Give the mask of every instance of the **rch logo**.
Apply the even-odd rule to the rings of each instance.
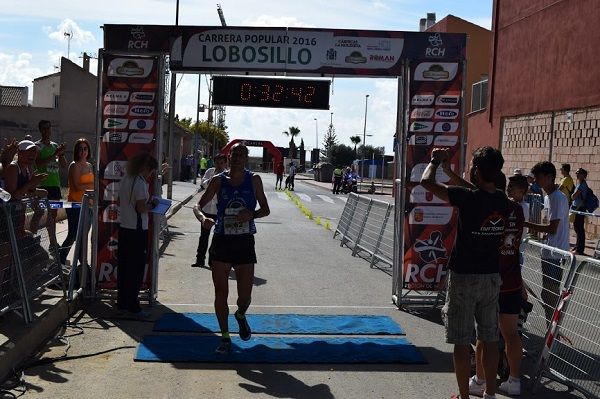
[[[131,36],[136,40],[128,40],[128,48],[133,49],[148,49],[148,40],[143,40],[146,36],[142,26],[138,26],[131,29]]]
[[[440,33],[436,33],[429,36],[429,42],[432,47],[427,47],[425,56],[429,57],[443,57],[445,53],[445,48],[442,47],[443,43]]]

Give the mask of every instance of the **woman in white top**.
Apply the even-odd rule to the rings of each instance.
[[[139,153],[128,161],[126,174],[121,181],[119,194],[120,220],[118,254],[118,285],[117,308],[122,311],[127,311],[139,316],[147,316],[141,310],[138,295],[142,284],[146,262],[148,235],[148,212],[157,204],[150,201],[148,185],[152,180],[153,175],[158,166],[157,160],[151,155],[147,153]]]

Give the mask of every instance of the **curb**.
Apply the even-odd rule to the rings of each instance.
[[[193,194],[191,194],[178,203],[169,210],[165,216],[168,221],[172,216],[173,216],[185,205],[197,194],[201,191],[198,187]]]
[[[51,306],[30,324],[26,325],[23,323],[17,328],[22,331],[16,331],[12,337],[0,346],[0,381],[3,381],[13,369],[20,367],[24,361],[38,350],[61,326],[67,320],[82,306],[82,300],[78,298],[71,302],[67,302],[66,298],[61,298],[57,303]]]

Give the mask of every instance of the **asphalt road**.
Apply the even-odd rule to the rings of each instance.
[[[135,345],[146,335],[151,333],[152,323],[117,319],[109,301],[92,302],[73,320],[79,327],[67,329],[65,334],[71,335],[68,356],[80,356],[108,350],[103,354],[28,368],[25,377],[29,389],[24,398],[190,398],[297,398],[316,399],[415,398],[419,399],[448,398],[456,391],[452,362],[451,346],[443,342],[443,328],[439,321],[439,311],[422,314],[400,312],[391,302],[392,280],[386,271],[370,269],[366,260],[351,256],[350,250],[340,247],[332,232],[307,219],[294,204],[275,191],[273,175],[266,175],[264,182],[271,210],[271,216],[257,221],[256,249],[258,260],[251,312],[276,313],[389,315],[407,331],[407,338],[419,347],[428,363],[423,365],[257,365],[134,362]],[[197,197],[170,219],[170,239],[164,243],[159,272],[159,304],[150,310],[155,319],[165,312],[212,312],[213,293],[210,270],[191,268],[199,234],[199,226],[190,209]],[[314,214],[338,220],[344,201],[322,188],[298,181],[295,192]],[[60,356],[66,350],[63,343],[54,341],[41,351],[44,357]],[[549,392],[542,388],[536,396],[550,399],[580,397],[566,392]],[[229,306],[235,310],[235,277],[231,274]]]

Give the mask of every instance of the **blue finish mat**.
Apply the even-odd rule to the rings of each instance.
[[[387,316],[373,315],[311,315],[289,314],[248,314],[247,317],[253,333],[262,334],[324,334],[347,335],[405,335],[404,331],[394,320]],[[188,332],[207,333],[220,331],[216,317],[214,313],[167,313],[157,320],[154,326],[154,331],[165,332]],[[229,318],[230,332],[238,333],[238,325],[232,314]]]
[[[421,364],[426,362],[418,350],[403,337],[387,338],[357,338],[353,337],[337,338],[317,338],[286,336],[278,337],[254,337],[248,341],[233,339],[232,352],[228,355],[219,355],[214,352],[220,341],[219,336],[198,336],[149,335],[145,337],[138,347],[135,361],[176,362],[225,363],[300,363],[315,364],[388,363]]]

